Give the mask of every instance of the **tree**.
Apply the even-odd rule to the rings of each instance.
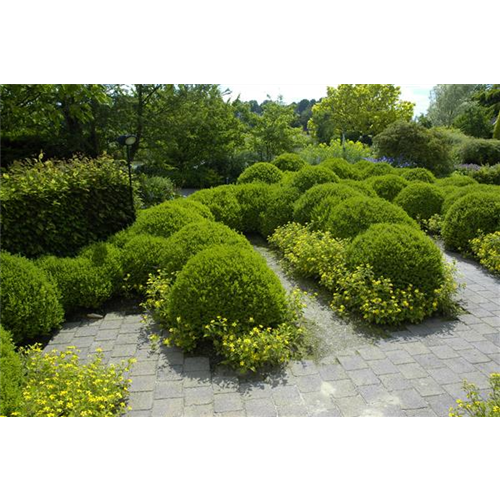
[[[390,84],[343,84],[336,87],[327,87],[327,97],[313,107],[310,127],[318,140],[327,143],[336,136],[344,137],[348,135],[355,138],[363,136],[373,137],[381,132],[389,125],[398,120],[410,121],[413,116],[414,103],[400,100],[401,92],[400,88]]]
[[[493,139],[500,140],[500,111],[499,111],[495,124],[493,135]]]
[[[483,89],[485,85],[475,84],[438,84],[432,89],[430,99],[431,101],[427,115],[434,126],[452,126],[453,122],[465,109],[469,104],[475,94]]]
[[[299,145],[303,142],[303,137],[300,129],[293,127],[296,117],[293,105],[286,106],[281,99],[275,102],[273,101],[267,101],[261,105],[262,111],[262,115],[253,114],[250,125],[251,127],[249,133],[251,146],[258,154],[261,161],[270,161],[277,155],[287,152],[291,152]]]
[[[487,110],[476,102],[473,101],[463,107],[463,111],[457,116],[453,122],[453,127],[457,128],[466,134],[478,138],[491,138],[492,130],[492,125]]]

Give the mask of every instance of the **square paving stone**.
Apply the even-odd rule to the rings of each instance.
[[[329,391],[335,399],[348,397],[358,395],[358,390],[351,380],[341,380],[337,381],[324,382],[330,386]]]
[[[243,410],[243,402],[241,396],[237,393],[227,393],[223,394],[214,394],[214,409],[215,413],[220,413],[238,411]]]
[[[278,386],[273,388],[271,392],[274,403],[278,406],[284,406],[301,404],[302,402],[298,389],[294,386]]]
[[[398,399],[391,394],[384,386],[380,385],[373,385],[369,386],[364,386],[359,388],[359,392],[364,399],[369,405],[388,406],[397,405]]]
[[[434,368],[442,368],[446,366],[437,356],[432,353],[428,354],[418,355],[413,356],[416,362],[420,364],[423,368],[427,369]]]
[[[114,347],[115,343],[112,341],[103,341],[99,342],[94,341],[90,347],[90,351],[95,353],[96,349],[100,349],[104,352],[111,352]]]
[[[117,344],[131,344],[138,345],[139,335],[138,333],[121,333],[117,336],[116,340]]]
[[[107,321],[109,320],[104,319],[100,325],[99,329],[102,331],[105,330],[118,330],[122,324],[122,320],[113,320]]]
[[[337,408],[330,408],[332,409],[327,409],[314,411],[313,413],[311,409],[310,410],[310,416],[319,418],[336,417],[334,418],[342,417],[342,415],[339,409]]]
[[[103,330],[105,331],[100,330],[96,336],[96,338],[95,336],[96,341],[104,341],[111,340],[115,341],[118,336],[118,330]]]
[[[238,417],[239,418],[244,417],[246,416],[245,411],[241,410],[239,411],[233,411],[221,413],[217,413],[216,412],[215,417],[222,418],[234,418]]]
[[[185,388],[185,402],[186,406],[201,405],[211,404],[213,401],[213,390],[211,386],[207,387]]]
[[[393,396],[395,396],[399,399],[401,408],[405,410],[412,409],[426,408],[428,405],[427,401],[414,389],[405,389],[407,390],[395,391],[393,392]]]
[[[149,410],[129,410],[124,416],[128,418],[134,418],[151,417],[151,411]]]
[[[360,370],[354,370],[349,372],[349,376],[356,386],[363,386],[367,385],[380,384],[380,380],[371,369],[364,369]]]
[[[459,357],[456,351],[450,347],[446,345],[443,345],[441,346],[430,347],[431,351],[441,360]]]
[[[213,417],[214,415],[213,404],[204,404],[206,405],[186,406],[184,409],[184,417]]]
[[[458,374],[466,373],[471,372],[475,370],[474,365],[462,358],[453,358],[451,359],[447,359],[443,361],[449,369]]]
[[[156,372],[158,381],[165,380],[182,380],[184,374],[182,365],[176,365],[172,366],[168,364],[161,360],[158,363],[157,370]],[[153,360],[149,362],[154,362]]]
[[[364,411],[368,410],[368,406],[365,401],[360,395],[356,395],[339,399],[335,401],[336,404],[339,409],[344,417],[357,417],[362,415]]]
[[[353,356],[339,356],[338,359],[341,364],[345,370],[349,371],[350,370],[355,370],[364,369],[369,367],[360,355],[355,355]]]
[[[478,350],[476,349],[471,349],[469,350],[464,350],[460,352],[460,356],[467,360],[469,362],[473,364],[478,363],[486,363],[490,361],[489,357]]]
[[[71,345],[75,346],[78,349],[82,349],[89,348],[92,344],[94,341],[94,337],[75,337],[73,340]]]
[[[130,388],[130,392],[144,392],[151,391],[155,388],[156,376],[154,375],[142,375],[138,376],[131,376],[132,382]]]
[[[417,363],[410,363],[408,364],[398,365],[398,369],[403,375],[407,379],[413,379],[427,377],[428,373]]]
[[[480,371],[484,374],[488,376],[489,376],[493,373],[499,373],[500,371],[500,364],[495,362],[489,362],[487,363],[479,363],[474,365],[476,369]]]
[[[500,317],[498,316],[494,316],[492,317],[486,317],[483,319],[484,323],[485,323],[493,327],[500,327]]]
[[[239,386],[239,380],[237,376],[218,376],[216,375],[212,377],[212,383],[213,389],[215,394],[225,393],[238,392]]]
[[[447,338],[443,339],[446,345],[447,345],[456,351],[459,351],[465,349],[469,349],[471,348],[471,344],[464,339],[460,337],[449,337],[451,338]]]
[[[131,371],[131,375],[156,375],[157,362],[154,360],[149,360],[147,361],[139,361],[135,363],[132,367]]]
[[[421,408],[423,409],[418,409],[410,410],[412,409],[405,410],[405,413],[407,417],[433,417],[435,418],[437,416],[435,412],[430,408]]]
[[[128,356],[133,357],[136,353],[137,349],[137,345],[115,345],[115,346],[112,351],[111,356],[112,357],[124,357]]]
[[[387,352],[387,357],[394,365],[398,365],[412,363],[416,362],[412,357],[407,351],[402,348],[397,350]]]
[[[388,358],[383,360],[379,360],[369,361],[368,363],[370,367],[376,375],[385,375],[390,374],[399,373],[398,369]]]
[[[292,405],[288,406],[279,406],[277,409],[279,417],[308,417],[308,412],[307,408],[303,405]]]
[[[319,375],[311,375],[305,376],[297,377],[297,387],[301,393],[316,392],[320,390],[322,385],[323,381]]]
[[[462,383],[456,383],[454,384],[447,384],[443,385],[443,387],[448,394],[456,401],[457,399],[461,399],[462,400],[466,399],[466,391],[465,391]]]
[[[187,373],[192,372],[209,371],[210,369],[209,359],[206,357],[193,357],[189,358],[185,358],[184,363],[184,371]]]
[[[152,408],[153,400],[153,392],[152,391],[148,392],[142,392],[130,393],[128,405],[135,411],[138,410],[149,410]]]
[[[376,346],[367,346],[369,347],[365,347],[358,349],[358,351],[361,356],[365,361],[374,360],[378,360],[385,359],[386,355],[386,353]],[[388,351],[391,352],[393,351]]]
[[[182,381],[157,381],[155,385],[154,392],[154,399],[165,399],[182,398],[184,395],[184,389]]]
[[[381,375],[379,378],[384,385],[389,391],[409,389],[413,387],[410,381],[399,373],[397,374],[393,374]]]
[[[245,404],[246,412],[248,417],[277,417],[277,410],[274,404],[271,399],[252,399],[250,400],[246,400],[244,404]]]
[[[162,350],[159,355],[161,359],[165,360],[167,362],[171,365],[183,365],[184,363],[184,354],[181,352],[176,351],[172,351],[169,349],[167,350]]]
[[[421,378],[412,380],[413,387],[416,389],[421,396],[430,396],[437,395],[445,393],[445,391],[441,385],[436,382],[432,377],[428,377],[426,378]]]
[[[323,365],[319,366],[319,372],[322,379],[326,381],[331,381],[347,379],[348,377],[347,373],[340,364],[329,364],[327,365]]]
[[[155,400],[153,404],[152,413],[152,417],[182,417],[184,410],[184,402],[182,398],[175,399],[171,399]]]
[[[466,381],[474,384],[480,389],[486,389],[490,387],[489,376],[482,373],[478,371],[473,371],[475,372],[461,374],[462,381]]]
[[[318,392],[312,392],[303,394],[302,397],[305,404],[309,409],[310,413],[313,414],[318,411],[337,408],[329,391],[320,391]]]
[[[442,368],[432,369],[427,370],[431,376],[440,384],[447,384],[460,382],[460,376],[448,368]]]
[[[305,360],[307,361],[295,361],[290,363],[289,366],[292,374],[297,377],[305,376],[310,375],[314,375],[318,373],[318,368],[314,362]]]
[[[402,346],[411,356],[418,355],[423,355],[428,354],[431,352],[429,348],[424,344],[421,342],[412,342],[414,343],[409,343],[405,344]]]
[[[475,348],[484,354],[496,354],[500,353],[500,347],[497,345],[489,341],[485,340],[486,341],[474,342],[472,344]]]
[[[497,332],[499,328],[488,325],[484,323],[483,323],[476,325],[472,325],[472,329],[476,332],[484,335],[489,334],[493,334]],[[499,314],[497,313],[490,313],[493,314]]]
[[[271,398],[272,394],[273,387],[269,384],[264,382],[240,382],[238,391],[245,400],[249,400],[267,398]]]
[[[98,328],[88,327],[79,327],[75,332],[75,338],[82,337],[88,337],[88,336],[92,337],[97,335],[99,331]]]
[[[194,371],[190,372],[184,373],[184,388],[199,387],[212,387],[211,371]]]

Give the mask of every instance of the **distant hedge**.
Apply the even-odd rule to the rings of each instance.
[[[89,243],[102,240],[130,224],[135,217],[131,204],[127,173],[115,161],[108,157],[101,157],[97,159],[75,158],[65,162],[61,161],[56,162],[37,160],[15,164],[2,178],[0,197],[2,208],[1,219],[2,249],[30,257],[36,257],[46,254],[68,256],[76,254],[79,249]]]

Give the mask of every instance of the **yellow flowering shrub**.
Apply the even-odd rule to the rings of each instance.
[[[54,350],[48,353],[43,352],[38,344],[21,351],[25,359],[26,379],[23,391],[23,400],[17,412],[12,413],[12,416],[34,417],[100,417],[117,416],[125,411],[130,379],[125,379],[125,373],[135,360],[108,366],[103,365],[103,357],[102,350],[98,349],[92,359],[87,364],[80,364],[78,350],[71,346],[64,351]]]
[[[491,271],[496,273],[500,273],[500,231],[498,231],[493,233],[481,236],[472,240],[470,243],[474,253],[479,260],[481,264]]]
[[[490,383],[491,391],[487,399],[482,399],[479,394],[479,391],[475,384],[464,382],[464,388],[467,394],[467,400],[465,401],[458,399],[456,408],[451,408],[449,412],[449,417],[461,417],[465,416],[478,417],[500,417],[500,373],[494,373],[490,375]]]

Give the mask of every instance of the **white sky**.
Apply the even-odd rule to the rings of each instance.
[[[255,100],[261,102],[267,99],[267,95],[270,95],[272,99],[276,99],[279,95],[283,95],[284,101],[288,103],[293,102],[297,102],[303,99],[317,99],[326,96],[326,86],[335,86],[339,84],[231,84],[221,84],[221,89],[229,88],[232,92],[231,97],[234,99],[240,94],[243,101]],[[402,93],[402,99],[416,103],[415,112],[416,116],[427,111],[430,91],[435,84],[395,84],[401,87]]]

